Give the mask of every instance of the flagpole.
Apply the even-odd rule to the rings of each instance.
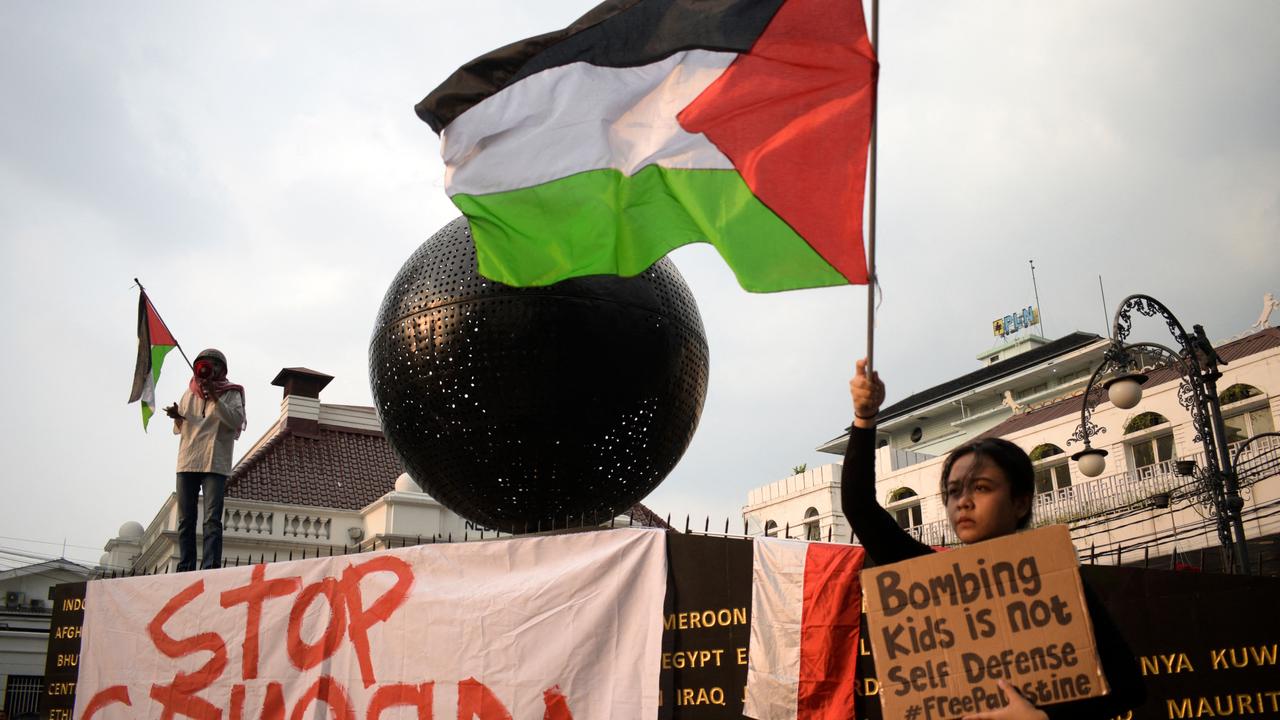
[[[876,237],[877,178],[878,93],[878,81],[876,87],[876,103],[873,109],[869,164],[869,191],[868,235],[867,332],[866,353],[868,374],[873,373],[875,314],[875,301],[877,282],[875,259]],[[880,55],[880,46],[878,41],[879,9],[879,0],[872,0],[871,42],[878,64]]]
[[[164,327],[174,339],[175,346],[179,351],[182,356],[194,373],[194,367],[190,360],[185,354],[185,352],[177,341],[174,335],[158,312],[150,302],[148,297],[147,302],[153,312]],[[145,298],[145,289],[135,276],[134,281]]]

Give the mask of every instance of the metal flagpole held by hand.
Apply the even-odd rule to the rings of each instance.
[[[876,287],[878,283],[875,264],[877,184],[878,87],[878,86],[878,82],[876,104],[873,110],[869,164],[869,187],[868,238],[867,259],[868,267],[866,369],[869,376],[873,373],[874,359],[875,308]],[[878,64],[880,55],[880,48],[878,36],[879,14],[879,0],[872,0],[872,18],[870,39]]]

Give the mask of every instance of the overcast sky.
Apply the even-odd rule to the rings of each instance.
[[[127,519],[149,524],[172,487],[176,440],[161,419],[144,435],[136,405],[126,405],[136,351],[136,275],[186,349],[217,346],[228,353],[232,379],[247,387],[249,426],[236,457],[276,419],[281,391],[268,383],[281,367],[303,365],[337,376],[322,397],[327,402],[371,405],[366,356],[375,312],[395,272],[421,242],[458,214],[444,195],[437,137],[413,114],[412,105],[466,60],[508,42],[564,26],[590,7],[576,0],[427,2],[0,3],[0,298],[0,372],[6,379],[0,463],[0,549],[38,554],[92,561]],[[1280,292],[1280,2],[943,2],[886,3],[881,26],[879,268],[884,289],[876,349],[891,401],[976,368],[975,356],[993,345],[990,320],[1034,303],[1028,260],[1035,258],[1046,334],[1105,330],[1097,276],[1112,306],[1128,293],[1149,292],[1218,340],[1241,333],[1258,317],[1264,292]],[[748,489],[785,477],[795,464],[836,461],[812,448],[842,432],[850,417],[846,381],[865,346],[865,288],[839,288],[757,296],[744,293],[707,245],[672,254],[699,302],[711,349],[711,387],[698,431],[680,466],[646,501],[658,513],[739,520]],[[175,353],[159,383],[162,404],[177,398],[189,375]],[[21,564],[20,556],[0,554],[0,568]]]

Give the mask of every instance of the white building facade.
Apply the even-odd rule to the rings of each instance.
[[[52,611],[51,602],[53,585],[83,581],[92,575],[92,569],[64,559],[55,559],[0,572],[0,590],[5,602],[0,611],[0,692],[3,698],[3,708],[11,720],[36,716],[39,701],[44,689],[43,685]]]
[[[1033,341],[1027,349],[1006,348],[1004,359],[884,409],[878,433],[876,496],[881,504],[922,541],[936,545],[954,544],[938,485],[947,450],[978,436],[998,436],[1016,443],[1031,455],[1037,471],[1033,524],[1068,523],[1081,556],[1086,561],[1132,563],[1200,557],[1221,547],[1211,501],[1195,477],[1179,474],[1178,459],[1205,465],[1189,413],[1178,401],[1179,379],[1168,369],[1152,373],[1139,406],[1124,411],[1103,400],[1091,418],[1106,431],[1092,439],[1093,446],[1108,450],[1107,468],[1100,478],[1085,478],[1069,458],[1081,445],[1067,443],[1079,424],[1083,389],[1108,342],[1100,337],[1078,333],[1054,342]],[[1244,439],[1280,428],[1280,329],[1265,329],[1217,347],[1226,362],[1217,385],[1233,457]],[[754,532],[851,543],[852,533],[840,510],[840,465],[835,462],[751,491],[742,513]],[[1255,470],[1242,477],[1246,537],[1263,541],[1280,537],[1280,462],[1248,463],[1249,458],[1280,458],[1275,436],[1254,441],[1241,459],[1242,466]],[[818,448],[843,454],[847,434]]]

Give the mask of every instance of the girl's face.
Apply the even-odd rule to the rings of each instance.
[[[1019,519],[1029,513],[1031,500],[1029,496],[1013,498],[1011,485],[1004,473],[997,465],[978,458],[972,453],[967,453],[954,461],[944,490],[948,519],[960,541],[967,544],[1011,534],[1017,531]]]

